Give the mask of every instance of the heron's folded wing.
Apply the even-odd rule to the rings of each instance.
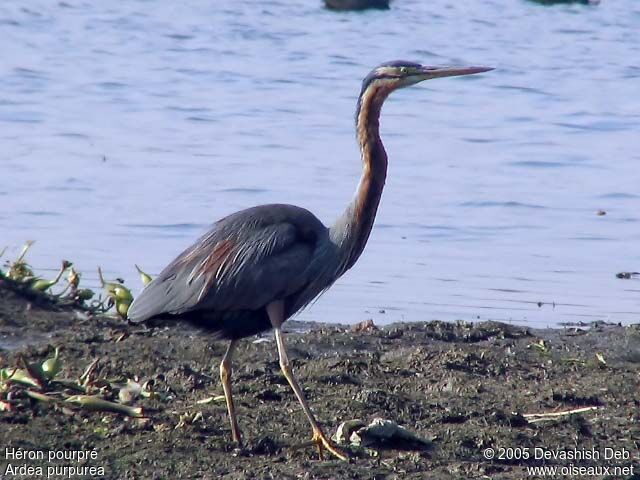
[[[258,309],[275,300],[283,298],[295,292],[307,283],[307,269],[313,254],[314,243],[307,238],[302,238],[294,225],[287,222],[266,225],[251,223],[231,230],[222,225],[218,225],[179,256],[168,266],[143,290],[130,307],[128,316],[132,322],[140,322],[163,313],[178,314],[195,310],[213,310],[220,311],[231,310]]]

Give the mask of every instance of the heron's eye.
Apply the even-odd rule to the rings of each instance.
[[[406,67],[400,67],[400,72],[403,74],[407,74],[408,72],[408,68]]]

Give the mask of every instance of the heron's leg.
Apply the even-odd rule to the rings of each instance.
[[[285,377],[290,385],[303,409],[304,412],[311,425],[313,434],[312,441],[318,448],[320,457],[322,458],[323,452],[323,448],[341,460],[347,460],[346,455],[335,448],[322,431],[318,423],[312,413],[305,399],[303,392],[293,374],[286,351],[283,336],[280,328],[284,320],[284,305],[282,301],[277,301],[268,305],[266,309],[271,323],[274,328],[275,337],[278,350],[280,367]]]
[[[232,364],[231,360],[235,345],[236,345],[236,340],[231,340],[220,364],[220,377],[223,388],[228,411],[232,434],[232,440],[241,446],[241,434],[237,422],[232,394],[231,386]]]

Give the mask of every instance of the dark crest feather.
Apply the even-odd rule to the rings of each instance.
[[[417,63],[408,61],[400,60],[396,60],[394,61],[386,62],[379,65],[372,70],[364,79],[362,85],[361,95],[366,89],[373,80],[383,78],[389,78],[388,75],[378,73],[378,69],[385,67],[396,68],[403,67],[418,68],[422,66]]]
[[[371,83],[377,79],[392,78],[388,75],[378,72],[379,69],[385,67],[397,68],[402,67],[418,68],[423,66],[414,62],[402,60],[395,60],[393,61],[385,62],[377,66],[369,72],[369,74],[363,79],[361,91],[358,100],[355,115],[356,124],[361,107],[362,96]]]

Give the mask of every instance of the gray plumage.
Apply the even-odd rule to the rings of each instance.
[[[333,283],[340,265],[338,246],[330,240],[329,231],[309,210],[291,205],[274,204],[258,206],[237,212],[216,222],[211,230],[183,252],[154,279],[134,301],[128,313],[129,319],[135,323],[158,317],[184,319],[212,331],[225,338],[240,338],[271,328],[263,307],[275,299],[284,299],[287,318],[299,311]]]

